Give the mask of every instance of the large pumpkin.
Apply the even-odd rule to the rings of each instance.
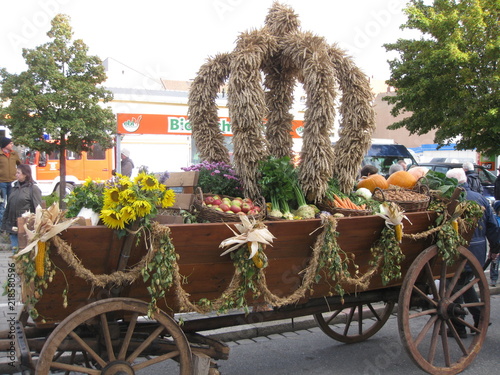
[[[381,189],[387,189],[389,185],[387,179],[386,181],[385,177],[379,174],[373,174],[359,181],[357,185],[357,189],[362,188],[367,188],[373,193],[376,187],[378,187]]]
[[[388,177],[387,182],[390,185],[395,185],[404,188],[408,189],[412,189],[415,185],[417,183],[417,179],[412,173],[405,171],[399,171],[392,174]]]

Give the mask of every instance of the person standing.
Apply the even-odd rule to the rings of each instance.
[[[494,183],[494,194],[495,200],[500,200],[500,167],[497,168],[498,173],[497,177]]]
[[[463,163],[462,167],[465,172],[467,179],[467,183],[472,191],[478,192],[478,193],[482,194],[483,190],[483,187],[480,180],[479,175],[475,172],[474,165],[470,162],[466,162],[464,163]]]
[[[124,148],[121,152],[121,174],[125,176],[131,177],[134,166],[133,162],[130,158],[130,152],[129,150]]]
[[[489,202],[482,194],[472,191],[467,182],[467,178],[464,168],[456,168],[448,170],[445,177],[457,179],[459,185],[465,189],[466,193],[466,199],[477,203],[484,209],[483,215],[480,219],[470,242],[468,248],[477,259],[482,267],[485,264],[487,255],[488,243],[490,248],[490,254],[498,254],[500,241],[500,228],[493,212],[493,210]],[[474,278],[473,270],[467,265],[461,274],[456,286],[456,290],[462,289],[466,285]],[[479,298],[474,288],[470,288],[457,299],[456,303],[475,303],[479,302]],[[474,326],[479,327],[481,308],[473,305],[467,308],[472,316],[474,322]],[[459,336],[463,339],[467,337],[466,327],[461,322],[453,321],[455,327]]]
[[[33,179],[30,166],[25,164],[20,164],[16,170],[16,180],[13,185],[11,194],[7,203],[2,223],[2,229],[9,234],[11,242],[12,251],[15,253],[18,248],[18,241],[17,220],[23,214],[28,211],[34,213],[38,205],[42,206],[42,195],[40,190]]]
[[[13,149],[14,145],[11,139],[7,137],[2,137],[0,140],[0,190],[3,201],[0,204],[0,222],[2,220],[7,202],[12,188],[12,182],[16,180],[16,167],[21,164],[20,158],[16,151]]]

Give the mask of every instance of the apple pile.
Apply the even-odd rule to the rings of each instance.
[[[237,214],[256,215],[261,211],[261,207],[257,206],[253,202],[250,198],[243,198],[237,197],[232,199],[227,197],[222,198],[216,194],[212,196],[206,196],[203,203],[205,206],[221,212]]]

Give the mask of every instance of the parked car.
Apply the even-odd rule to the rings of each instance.
[[[488,170],[483,166],[474,164],[475,170],[478,175],[480,180],[483,187],[483,195],[493,204],[495,200],[494,195],[494,184],[496,177],[493,173]],[[449,169],[458,168],[462,168],[462,163],[419,163],[419,166],[428,168],[433,171],[440,172],[445,174]]]
[[[383,175],[388,175],[390,166],[398,162],[398,160],[404,160],[408,169],[412,166],[418,165],[415,159],[409,150],[404,145],[394,144],[372,144],[364,158],[362,165],[363,166],[367,164],[373,165],[379,169],[379,173]]]

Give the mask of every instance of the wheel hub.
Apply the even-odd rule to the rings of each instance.
[[[448,299],[444,299],[439,303],[437,311],[439,316],[443,319],[446,320],[454,318],[464,317],[468,312],[458,303],[456,303]]]
[[[128,362],[122,361],[112,361],[114,362],[110,362],[107,366],[102,369],[101,374],[104,375],[133,375],[136,373],[135,372]]]

